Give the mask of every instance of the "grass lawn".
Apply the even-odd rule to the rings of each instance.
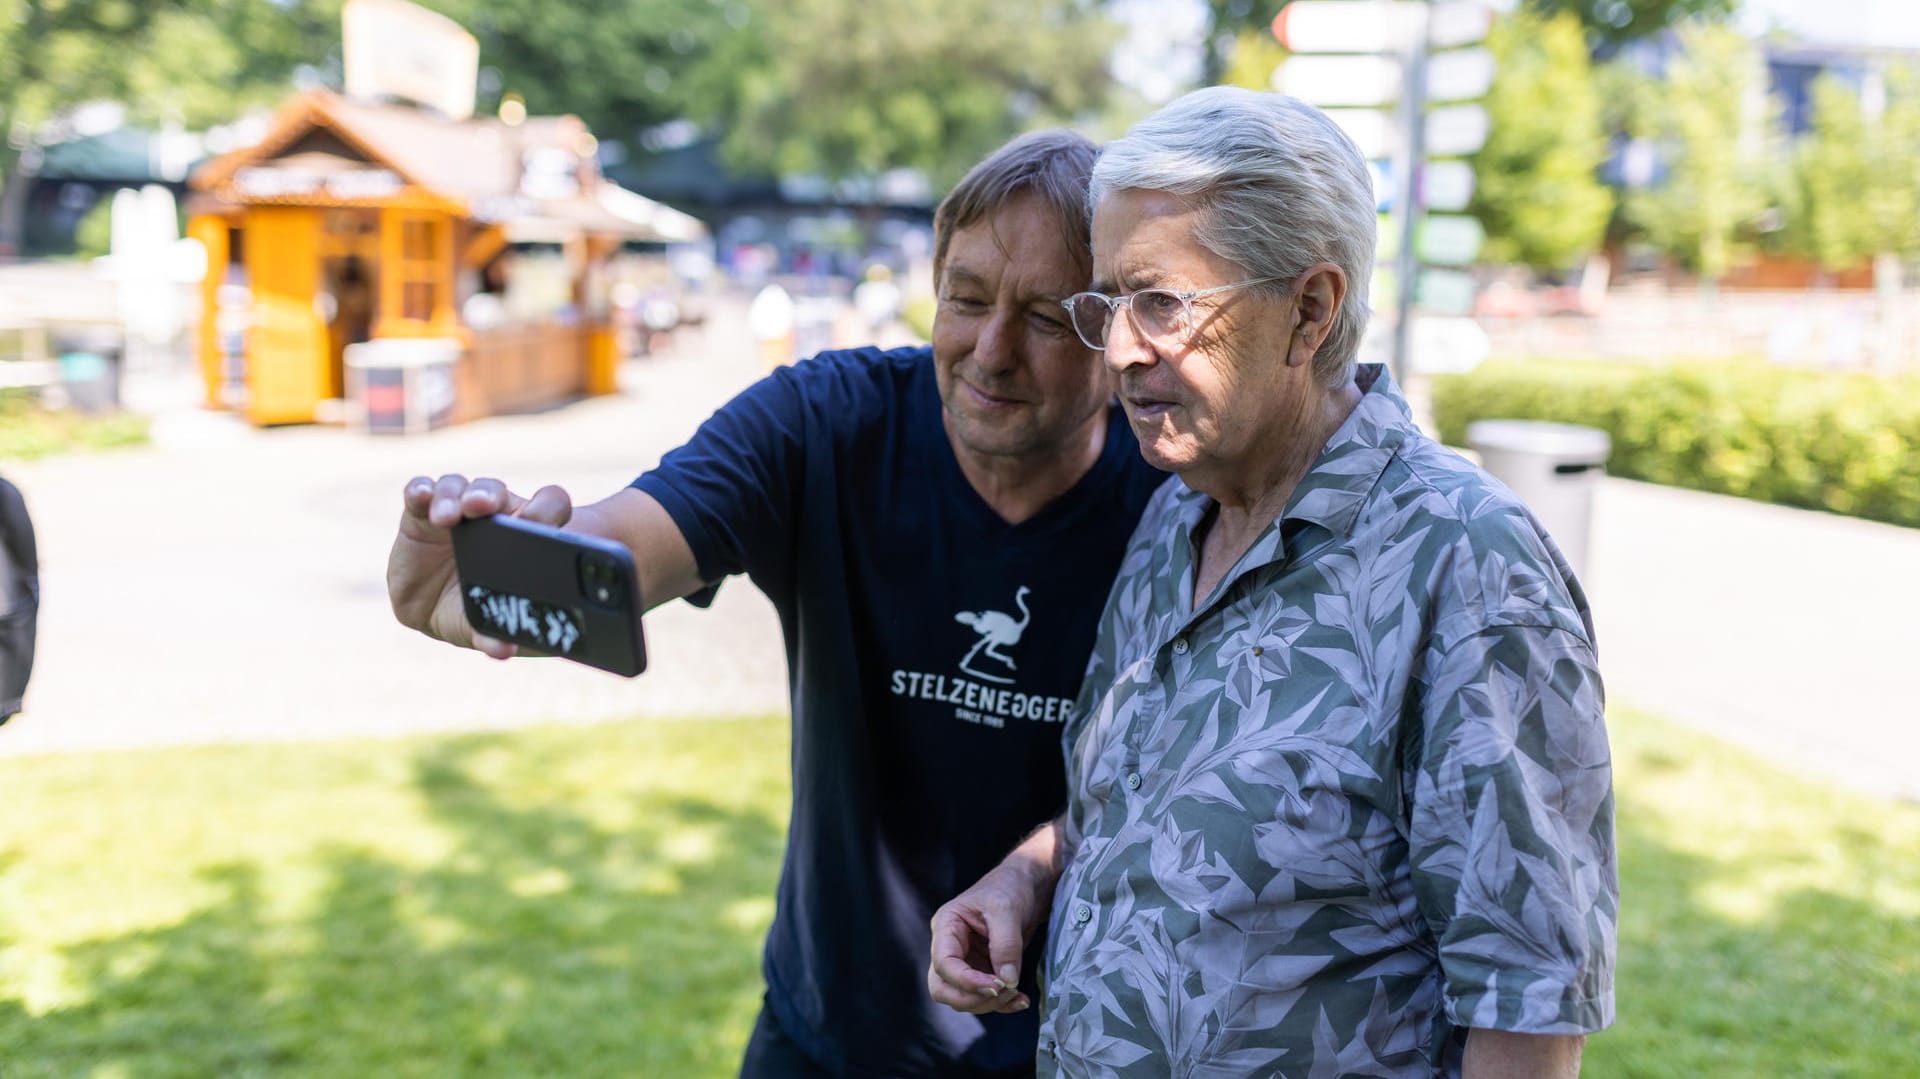
[[[143,444],[149,440],[149,422],[144,416],[123,412],[89,417],[75,410],[51,410],[40,405],[31,394],[16,389],[0,389],[0,459],[32,459],[77,449],[104,449]]]
[[[769,921],[787,810],[785,721],[763,719],[542,729],[505,735],[0,759],[0,1074],[7,1078],[147,1079],[282,1076],[396,1079],[411,1076],[730,1076],[759,1005],[759,945]]]
[[[1836,792],[1695,732],[1629,712],[1611,714],[1622,886],[1617,1026],[1589,1040],[1585,1073],[1592,1076],[1679,1077],[1920,1077],[1920,808]]]
[[[0,760],[0,1071],[7,1079],[289,1076],[730,1076],[758,1003],[758,943],[770,918],[787,806],[785,722],[757,719],[549,728],[509,734]],[[1920,810],[1834,794],[1668,724],[1628,713],[1615,718],[1624,888],[1618,1027],[1590,1041],[1588,1076],[1887,1076],[1920,1074]]]

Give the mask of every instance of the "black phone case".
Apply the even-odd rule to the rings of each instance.
[[[452,528],[451,537],[464,607],[470,624],[482,634],[514,642],[529,651],[565,658],[632,678],[645,669],[646,659],[637,575],[630,553],[619,543],[506,516],[466,519]]]

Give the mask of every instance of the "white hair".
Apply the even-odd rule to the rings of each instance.
[[[1250,276],[1280,279],[1269,291],[1278,292],[1315,263],[1332,262],[1347,276],[1347,295],[1313,364],[1324,386],[1339,386],[1349,380],[1369,315],[1368,294],[1377,230],[1377,213],[1369,166],[1352,140],[1324,113],[1297,98],[1218,85],[1186,94],[1131,127],[1125,136],[1106,147],[1094,168],[1088,196],[1088,215],[1109,192],[1136,188],[1194,197],[1205,212],[1194,237],[1206,250],[1241,267]]]

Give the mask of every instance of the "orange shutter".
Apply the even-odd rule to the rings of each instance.
[[[254,302],[254,315],[248,343],[249,416],[257,425],[313,421],[317,402],[326,396],[329,366],[327,329],[315,306],[320,283],[320,214],[309,208],[255,207],[249,210],[244,250]]]
[[[218,292],[225,277],[230,258],[228,224],[224,217],[215,215],[198,215],[189,220],[188,236],[202,243],[207,255],[207,270],[202,285],[202,309],[199,327],[199,358],[208,404],[220,405],[221,365],[218,320]]]

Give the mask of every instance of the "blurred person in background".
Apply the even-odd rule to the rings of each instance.
[[[926,996],[924,960],[933,910],[1065,805],[1060,737],[1125,540],[1162,475],[1145,464],[1099,359],[1075,334],[1063,304],[1090,276],[1085,191],[1096,147],[1071,132],[1041,132],[1015,140],[972,170],[936,210],[938,307],[930,347],[828,352],[775,372],[720,409],[690,440],[620,493],[576,509],[567,491],[546,486],[523,498],[494,479],[410,480],[387,577],[400,621],[438,639],[505,658],[514,647],[475,634],[462,611],[448,530],[461,519],[503,512],[620,541],[632,551],[646,605],[682,598],[703,606],[724,579],[743,573],[772,599],[783,625],[792,689],[794,803],[776,910],[763,961],[767,995],[742,1065],[745,1076],[1031,1076],[1037,1031],[1032,1011],[970,1016],[937,1006]],[[993,994],[1028,1000],[1035,987],[1011,978]]]
[[[1383,366],[1356,364],[1373,261],[1375,205],[1366,161],[1330,118],[1296,99],[1217,86],[1174,101],[1104,151],[1091,183],[1094,286],[1068,301],[1078,333],[1105,357],[1147,461],[1178,474],[1155,495],[1125,553],[1068,732],[1068,811],[936,916],[928,982],[934,998],[971,1013],[1009,1006],[997,988],[1051,908],[1039,1071],[1068,1076],[1575,1076],[1585,1035],[1613,1022],[1617,882],[1609,756],[1591,619],[1582,590],[1543,528],[1504,486],[1422,434]]]
[[[902,291],[894,281],[892,271],[884,265],[874,264],[867,269],[861,282],[852,290],[852,302],[867,330],[877,337],[889,331],[900,314],[902,301]]]
[[[0,625],[0,725],[21,711],[35,656],[39,592],[37,547],[34,529],[21,493],[13,483],[0,478],[0,555]]]

